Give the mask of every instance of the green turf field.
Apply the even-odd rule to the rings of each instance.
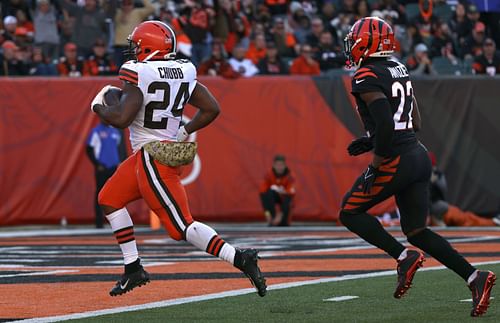
[[[262,298],[252,294],[154,309],[101,316],[79,320],[87,322],[286,322],[454,322],[500,322],[500,288],[493,288],[491,304],[487,314],[480,318],[470,318],[471,302],[460,302],[460,300],[471,298],[471,293],[460,278],[448,270],[418,272],[415,277],[413,287],[403,299],[397,300],[392,297],[395,284],[395,275],[390,276],[334,282],[270,291],[266,297]],[[325,302],[323,299],[347,295],[359,296],[358,299],[336,302]],[[481,267],[500,273],[500,265],[489,265]]]

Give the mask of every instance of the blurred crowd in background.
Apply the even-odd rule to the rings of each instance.
[[[467,1],[447,0],[305,0],[299,1],[279,0],[40,0],[1,0],[0,43],[0,76],[66,76],[73,77],[107,75],[115,75],[124,61],[123,50],[128,48],[127,37],[141,21],[154,19],[163,21],[174,27],[178,42],[178,57],[188,58],[197,66],[199,74],[234,78],[258,75],[312,75],[346,73],[344,67],[343,40],[353,23],[363,16],[377,16],[384,19],[392,25],[397,41],[395,56],[407,65],[414,75],[452,74],[456,75],[473,74],[500,75],[500,55],[496,47],[500,40],[500,1],[471,0]]]

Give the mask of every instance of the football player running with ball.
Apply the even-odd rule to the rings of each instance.
[[[138,25],[129,37],[129,53],[135,58],[125,63],[119,71],[119,77],[124,83],[120,101],[113,105],[105,105],[106,93],[118,89],[107,85],[99,92],[92,103],[91,108],[101,119],[118,128],[129,127],[131,144],[135,153],[122,163],[100,192],[98,199],[123,253],[125,272],[110,292],[111,296],[120,295],[149,282],[149,275],[141,265],[134,236],[133,222],[126,208],[127,204],[142,197],[148,205],[159,217],[171,237],[176,240],[185,240],[200,249],[232,264],[248,277],[261,297],[266,294],[266,282],[258,266],[258,251],[253,249],[237,249],[225,241],[210,227],[193,219],[189,209],[186,193],[180,181],[180,165],[190,164],[196,153],[196,143],[184,142],[190,134],[210,124],[219,115],[219,104],[206,87],[197,81],[195,66],[187,60],[175,60],[176,46],[176,36],[168,25],[159,21],[147,21]],[[181,123],[183,107],[187,102],[199,109],[192,120],[185,125]]]
[[[401,298],[410,287],[415,273],[425,260],[422,252],[407,249],[385,230],[377,219],[366,213],[370,208],[394,195],[400,211],[402,230],[407,237],[408,242],[427,253],[452,270],[465,280],[472,292],[473,306],[470,316],[479,316],[485,313],[489,305],[490,293],[496,278],[492,271],[479,271],[468,262],[443,238],[426,227],[426,220],[429,208],[429,183],[431,172],[431,164],[426,149],[417,139],[415,133],[420,127],[420,115],[406,67],[400,63],[391,59],[395,43],[393,31],[384,20],[373,17],[366,17],[355,22],[344,41],[345,53],[348,59],[348,67],[357,67],[352,80],[352,92],[357,104],[357,108],[368,136],[354,140],[348,147],[349,153],[355,156],[374,149],[374,154],[372,162],[357,180],[344,198],[340,214],[340,220],[347,228],[371,244],[385,251],[398,262],[397,268],[398,280],[394,298]]]

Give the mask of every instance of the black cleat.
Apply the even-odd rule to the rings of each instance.
[[[135,288],[135,287],[139,287],[146,284],[150,281],[149,274],[144,270],[142,265],[139,270],[129,274],[123,274],[121,280],[117,282],[115,286],[112,289],[109,294],[113,296],[121,295]]]
[[[423,263],[425,259],[423,253],[413,250],[407,250],[407,257],[400,261],[398,261],[397,271],[398,277],[398,281],[396,289],[394,293],[394,297],[399,299],[408,291],[411,286],[413,278],[418,268],[422,267]]]
[[[496,276],[493,272],[489,271],[478,271],[477,277],[472,281],[469,287],[472,293],[473,307],[471,313],[472,317],[480,316],[486,313],[489,305],[490,295],[492,287],[495,285]]]
[[[262,297],[266,295],[267,291],[266,279],[263,276],[258,265],[258,251],[254,249],[237,249],[235,257],[235,267],[241,270],[250,280],[252,284],[256,289],[258,293],[258,295]]]

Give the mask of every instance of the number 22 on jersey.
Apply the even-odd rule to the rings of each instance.
[[[404,86],[401,82],[397,81],[392,84],[392,98],[399,98],[399,104],[396,112],[393,117],[394,121],[394,130],[402,130],[413,129],[412,119],[413,103],[413,91],[411,81],[406,81]]]

